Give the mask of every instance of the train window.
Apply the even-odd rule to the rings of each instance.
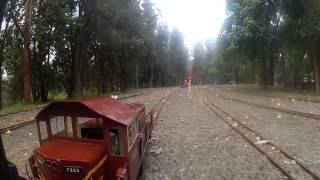
[[[137,119],[135,119],[135,121],[129,126],[128,133],[129,145],[130,149],[132,145],[133,144],[135,139],[137,135],[138,128],[137,123]]]
[[[51,131],[52,135],[57,136],[67,137],[71,137],[73,136],[72,123],[71,117],[59,116],[57,116],[50,119],[50,121]]]
[[[84,139],[95,139],[102,140],[104,139],[103,132],[103,128],[81,128],[81,137]]]
[[[103,132],[102,119],[96,118],[77,118],[77,125],[78,137],[80,137],[84,139],[92,139],[103,140],[104,138]]]
[[[110,129],[109,133],[111,145],[111,154],[114,155],[119,155],[121,154],[120,147],[119,135],[119,131],[116,129]]]
[[[40,138],[41,138],[40,140],[41,144],[46,143],[48,139],[48,132],[47,125],[45,121],[40,121],[39,124]]]

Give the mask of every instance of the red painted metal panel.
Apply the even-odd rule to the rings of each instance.
[[[72,99],[68,100],[59,102],[54,102],[49,105],[40,112],[36,117],[37,120],[43,120],[49,116],[61,116],[66,115],[70,116],[74,115],[76,116],[91,117],[97,117],[110,119],[119,123],[126,125],[130,124],[133,119],[137,116],[137,112],[131,108],[127,105],[123,103],[118,100],[113,99],[110,97],[89,97],[85,98]]]

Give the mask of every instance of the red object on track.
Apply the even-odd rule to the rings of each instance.
[[[36,117],[39,138],[41,146],[33,151],[35,152],[29,159],[27,170],[30,179],[51,180],[101,180],[105,179],[112,180],[135,180],[138,176],[144,154],[150,138],[153,125],[152,113],[149,117],[146,114],[145,108],[143,104],[125,104],[109,97],[94,97],[90,98],[82,98],[52,103],[42,110]]]

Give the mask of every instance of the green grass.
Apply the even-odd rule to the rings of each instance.
[[[15,104],[4,107],[2,108],[4,109],[0,110],[0,115],[5,115],[13,113],[15,113],[31,109],[35,108],[39,106],[43,105],[45,104],[28,104],[19,103]]]
[[[7,105],[1,110],[0,111],[0,115],[5,115],[19,112],[35,108],[39,106],[45,105],[53,101],[65,100],[68,97],[66,93],[65,92],[51,91],[53,92],[49,92],[48,97],[49,101],[46,103],[41,103],[29,104],[19,103],[8,105]],[[123,93],[118,91],[110,92],[103,94],[104,96],[117,95],[123,95],[131,93],[137,93],[141,92],[142,89],[137,89],[136,88],[134,89],[129,89],[128,91],[124,92]],[[144,90],[150,90],[148,89],[143,89]],[[89,94],[88,96],[90,96]]]
[[[266,90],[263,90],[256,85],[236,85],[232,86],[227,85],[229,86],[224,86],[224,87],[233,91],[236,92],[247,94],[260,95],[265,96],[276,97],[292,99],[303,100],[311,101],[320,102],[320,94],[317,93],[311,90],[305,90],[297,89],[286,87],[280,87],[278,86],[270,87]]]

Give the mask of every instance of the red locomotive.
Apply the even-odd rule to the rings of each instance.
[[[41,146],[34,150],[34,154],[29,159],[27,169],[29,175],[29,179],[50,180],[102,180],[106,179],[117,180],[135,180],[142,172],[142,160],[151,135],[151,131],[153,126],[153,117],[146,115],[144,104],[125,104],[109,97],[93,97],[89,98],[83,98],[51,103],[39,113],[36,117],[39,138]]]
[[[192,73],[188,73],[187,76],[186,76],[184,81],[182,85],[181,84],[181,88],[190,87],[192,82]]]

